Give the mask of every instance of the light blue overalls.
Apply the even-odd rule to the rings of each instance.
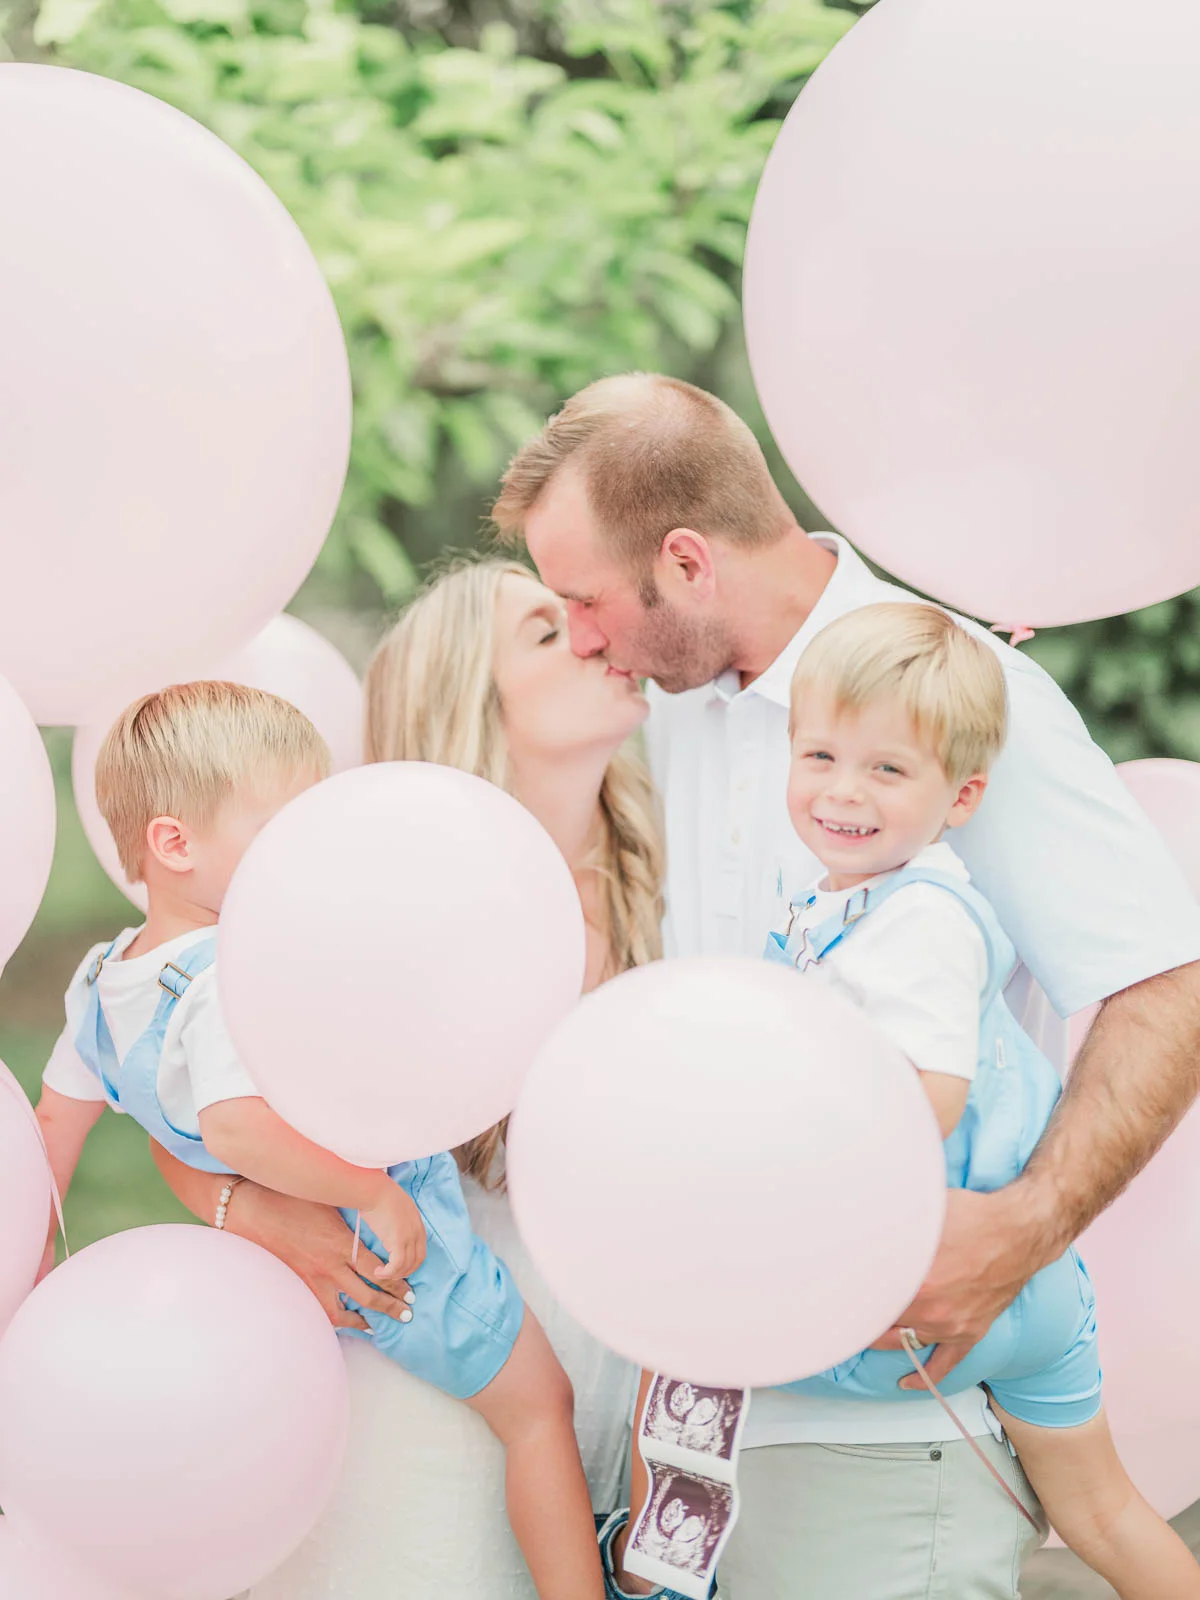
[[[934,870],[906,866],[879,884],[857,890],[840,911],[813,929],[769,935],[765,958],[801,970],[818,964],[868,916],[903,888],[924,882],[954,896],[975,922],[986,944],[988,971],[980,1007],[980,1037],[976,1072],[960,1122],[944,1143],[948,1187],[990,1192],[1009,1184],[1023,1169],[1047,1125],[1062,1089],[1054,1067],[1017,1023],[1002,994],[1017,958],[987,899],[966,882]],[[1076,1426],[1100,1410],[1101,1385],[1093,1290],[1079,1256],[1073,1249],[1035,1276],[984,1337],[940,1385],[949,1394],[986,1382],[998,1404],[1020,1420],[1043,1426]],[[906,1401],[920,1397],[923,1391],[901,1390],[897,1384],[914,1369],[904,1353],[866,1350],[822,1374],[784,1386],[797,1393]],[[812,895],[792,905],[792,918],[815,902]]]
[[[365,1338],[400,1366],[456,1398],[468,1398],[492,1382],[507,1360],[523,1321],[524,1305],[507,1269],[472,1231],[456,1164],[449,1152],[391,1167],[388,1175],[414,1199],[426,1226],[427,1258],[409,1278],[415,1295],[412,1321],[406,1324],[345,1301],[367,1320],[371,1334],[341,1329],[347,1336]],[[120,1061],[100,1001],[98,976],[114,945],[97,958],[79,981],[87,991],[75,1047],[81,1059],[100,1082],[110,1104],[128,1114],[171,1154],[191,1168],[224,1175],[232,1171],[208,1152],[200,1136],[172,1125],[164,1112],[157,1091],[159,1064],[171,1015],[193,979],[213,965],[216,951],[215,928],[160,971],[157,981],[163,992],[151,1023]],[[386,1253],[365,1223],[360,1229],[365,1245],[386,1260]],[[356,1214],[342,1211],[353,1228]]]

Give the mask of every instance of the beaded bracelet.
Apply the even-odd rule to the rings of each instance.
[[[243,1180],[240,1176],[233,1178],[224,1185],[220,1193],[214,1221],[215,1229],[224,1230],[229,1205],[234,1189]]]

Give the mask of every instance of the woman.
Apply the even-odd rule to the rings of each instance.
[[[562,603],[518,564],[487,560],[458,566],[441,576],[412,604],[375,653],[366,681],[366,754],[369,761],[419,759],[461,768],[506,788],[542,822],[573,870],[588,927],[585,989],[660,954],[662,852],[648,774],[626,744],[648,711],[635,679],[571,653]],[[479,1418],[356,1341],[345,1345],[352,1390],[351,1443],[341,1491],[317,1532],[281,1570],[252,1592],[258,1600],[525,1600],[534,1593],[504,1517],[502,1452]],[[507,1263],[574,1383],[579,1441],[596,1512],[607,1513],[620,1504],[638,1372],[599,1345],[562,1310],[539,1279],[516,1232],[504,1188],[504,1127],[501,1123],[457,1152],[475,1228]],[[364,1303],[364,1285],[349,1269],[350,1238],[336,1214],[242,1185],[235,1191],[226,1226],[268,1247],[306,1278],[340,1326],[356,1323],[337,1298],[342,1291]],[[155,1154],[174,1191],[203,1220],[212,1219],[220,1184]],[[371,1296],[373,1309],[400,1310]]]

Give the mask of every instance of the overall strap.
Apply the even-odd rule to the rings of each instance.
[[[842,910],[806,932],[805,941],[811,959],[817,962],[846,937],[863,917],[876,910],[901,889],[920,883],[927,883],[953,895],[973,919],[984,941],[988,963],[988,974],[981,1004],[985,1010],[1000,993],[1012,967],[1015,956],[1011,943],[1003,932],[989,903],[968,883],[950,874],[924,867],[905,867],[890,875],[881,883],[857,889],[847,900]],[[814,903],[814,895],[793,910],[801,909]]]
[[[157,978],[158,985],[164,992],[155,1017],[156,1024],[169,1015],[177,1001],[183,997],[193,980],[212,965],[216,956],[216,928],[212,932],[201,937],[198,942],[180,955],[178,960],[165,963]]]

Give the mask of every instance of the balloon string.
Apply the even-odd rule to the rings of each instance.
[[[938,1402],[968,1445],[1008,1498],[1027,1521],[1041,1533],[1041,1528],[1036,1518],[1031,1514],[963,1424],[927,1371],[919,1353],[920,1348],[914,1330],[906,1328],[900,1330],[901,1343],[926,1388]]]
[[[357,1265],[361,1235],[361,1213],[356,1211],[356,1216],[351,1259],[351,1266],[356,1269]]]
[[[1027,625],[1017,624],[997,624],[992,626],[990,631],[1010,634],[1009,642],[1014,648],[1035,637],[1035,630]]]

